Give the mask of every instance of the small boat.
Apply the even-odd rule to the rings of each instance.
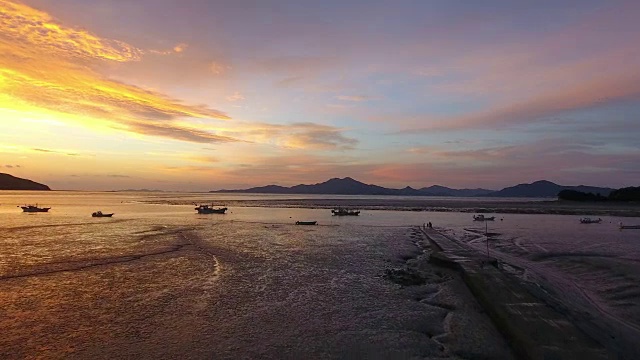
[[[111,217],[115,214],[113,213],[104,213],[101,211],[97,211],[92,213],[92,217]]]
[[[296,221],[295,224],[298,225],[316,225],[317,223],[317,221]]]
[[[580,219],[580,223],[586,224],[599,223],[603,220],[599,218],[597,219],[593,219],[586,217]]]
[[[337,209],[332,209],[331,211],[334,216],[358,216],[360,213],[360,211],[343,208],[335,208]]]
[[[32,213],[43,212],[47,212],[52,208],[48,207],[42,208],[37,206],[37,204],[35,205],[30,205],[18,206],[22,208],[23,212]]]
[[[199,205],[195,207],[195,209],[198,213],[199,214],[225,214],[225,212],[229,209],[225,207],[219,208],[214,208],[213,205],[209,205],[203,204],[204,205]]]
[[[486,217],[482,214],[478,214],[480,215],[473,215],[473,216],[474,221],[493,221],[495,220],[495,216],[490,217]]]
[[[624,225],[620,224],[620,229],[640,229],[640,225]]]

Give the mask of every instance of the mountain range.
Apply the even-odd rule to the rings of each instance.
[[[48,186],[40,183],[35,182],[31,180],[16,177],[9,174],[4,173],[0,173],[0,190],[51,190]]]
[[[343,178],[333,178],[324,182],[311,185],[302,184],[289,187],[270,185],[239,190],[219,190],[210,192],[245,193],[295,194],[325,194],[348,195],[388,195],[411,196],[453,196],[468,197],[479,196],[502,197],[556,197],[561,190],[567,189],[585,192],[592,192],[606,196],[614,189],[586,186],[568,186],[560,185],[544,180],[539,181],[529,184],[521,184],[503,189],[498,191],[480,188],[470,189],[455,189],[437,185],[417,189],[410,187],[399,189],[387,188],[375,185],[362,183],[349,177]]]

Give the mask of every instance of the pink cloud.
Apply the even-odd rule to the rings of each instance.
[[[597,13],[584,16],[574,23],[540,37],[522,41],[521,37],[504,43],[471,45],[465,51],[454,56],[450,52],[438,61],[438,66],[430,68],[438,70],[439,81],[426,84],[426,93],[452,97],[466,97],[489,104],[483,109],[459,116],[447,117],[425,115],[405,116],[404,128],[411,132],[416,128],[426,130],[489,127],[519,124],[568,111],[614,104],[625,101],[636,101],[640,99],[640,48],[636,44],[635,34],[640,33],[640,23],[634,20],[640,12],[639,4],[630,2],[622,6],[613,6]]]
[[[379,182],[405,183],[414,186],[423,186],[435,184],[457,187],[482,186],[486,187],[507,186],[519,183],[545,179],[568,185],[583,184],[618,187],[635,185],[628,180],[640,177],[640,150],[631,148],[623,153],[606,152],[605,144],[578,143],[557,137],[525,144],[467,150],[439,150],[435,148],[421,155],[421,160],[410,160],[405,163],[381,164],[371,171],[371,175]],[[610,177],[612,173],[618,174],[615,178]]]
[[[509,125],[527,123],[538,119],[567,111],[585,109],[600,106],[609,105],[631,100],[640,100],[640,71],[636,73],[629,73],[613,78],[602,78],[552,91],[511,104],[499,105],[485,111],[463,116],[446,119],[426,127],[426,129],[459,129],[483,127],[494,127],[498,125]]]

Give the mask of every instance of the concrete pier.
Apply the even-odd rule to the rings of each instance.
[[[616,355],[608,352],[606,348],[589,337],[576,326],[564,315],[530,293],[517,278],[500,270],[496,265],[497,261],[477,252],[464,244],[448,237],[431,228],[422,228],[422,232],[431,243],[434,250],[430,260],[439,265],[454,268],[461,272],[463,279],[478,301],[484,308],[496,326],[503,334],[520,358],[533,360],[566,359],[619,359]]]

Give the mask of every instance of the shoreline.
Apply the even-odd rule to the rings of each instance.
[[[482,201],[433,199],[435,200],[389,199],[285,199],[261,200],[215,200],[202,198],[204,199],[174,200],[145,200],[149,204],[176,205],[191,205],[195,203],[219,203],[229,207],[297,208],[320,209],[329,209],[337,207],[347,207],[365,210],[410,211],[421,212],[446,212],[479,213],[528,214],[581,215],[602,216],[640,217],[640,204],[606,203],[579,203],[555,201],[498,201],[492,200]]]

